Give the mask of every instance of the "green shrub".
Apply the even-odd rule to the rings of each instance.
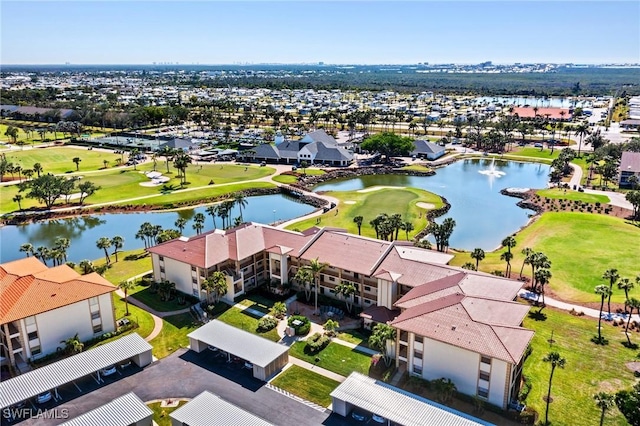
[[[305,351],[309,353],[315,353],[319,352],[325,348],[330,342],[330,338],[329,337],[319,333],[315,333],[315,334],[308,338],[306,346]]]
[[[273,329],[278,326],[278,321],[276,318],[269,316],[265,316],[260,319],[260,320],[258,324],[258,331],[262,332],[266,332]]]
[[[295,328],[295,335],[305,335],[309,333],[311,326],[310,320],[306,317],[301,315],[291,315],[288,320],[288,326]],[[297,325],[293,325],[294,321],[300,321],[301,323]]]

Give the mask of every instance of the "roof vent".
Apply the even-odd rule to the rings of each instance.
[[[56,293],[55,293],[51,295],[51,297],[55,297],[56,295]]]
[[[182,251],[185,252],[186,251],[186,247],[183,247]]]
[[[455,331],[457,326],[453,325],[451,328],[452,331]]]

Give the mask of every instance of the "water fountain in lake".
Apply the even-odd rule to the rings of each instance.
[[[493,158],[491,163],[488,169],[480,170],[479,169],[478,173],[485,175],[489,177],[489,182],[491,189],[493,186],[493,181],[497,178],[503,177],[506,173],[495,168],[495,158]]]

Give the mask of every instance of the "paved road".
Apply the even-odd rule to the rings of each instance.
[[[172,398],[192,398],[207,390],[240,407],[276,425],[283,426],[318,425],[348,425],[348,420],[327,411],[323,412],[266,387],[265,383],[252,378],[248,370],[211,360],[210,350],[200,354],[182,349],[168,357],[126,377],[120,377],[113,382],[70,400],[78,393],[73,387],[66,388],[61,392],[66,401],[56,409],[67,409],[71,418],[75,417],[104,404],[128,392],[134,392],[144,401]],[[19,424],[27,426],[42,424],[41,420],[29,419]],[[56,425],[65,420],[49,420],[47,424]]]

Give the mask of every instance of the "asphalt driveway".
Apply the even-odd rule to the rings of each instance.
[[[229,364],[212,356],[210,351],[204,351],[199,354],[183,349],[141,370],[134,368],[110,379],[105,385],[97,386],[91,380],[86,378],[77,383],[82,391],[71,384],[60,388],[60,393],[63,399],[54,409],[59,411],[68,410],[69,418],[73,418],[104,404],[126,393],[133,392],[144,401],[172,398],[192,398],[207,390],[244,409],[276,425],[283,426],[318,425],[347,425],[349,421],[328,411],[322,412],[265,387],[265,383],[253,378],[250,371],[235,364]],[[29,419],[19,423],[21,426],[42,424],[42,419]],[[46,422],[52,425],[63,423],[67,419],[53,419]]]

